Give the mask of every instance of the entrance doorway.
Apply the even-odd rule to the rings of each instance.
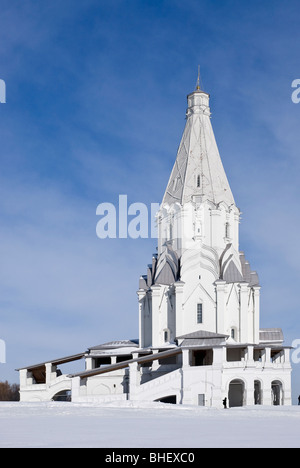
[[[231,381],[229,385],[229,395],[228,393],[229,399],[229,407],[236,407],[243,406],[244,404],[244,396],[245,390],[244,383],[242,380],[236,379],[232,381]]]
[[[283,391],[282,384],[280,381],[276,380],[274,381],[273,381],[271,385],[272,395],[272,404],[276,406],[282,405],[283,403]]]
[[[261,383],[259,380],[255,380],[254,383],[254,404],[257,405],[261,405],[262,403],[262,396],[261,387]]]

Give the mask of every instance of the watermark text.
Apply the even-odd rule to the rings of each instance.
[[[6,84],[4,80],[0,79],[0,103],[4,104],[5,102],[6,104]]]
[[[293,103],[297,104],[300,103],[300,79],[294,79],[291,85],[292,88],[296,88],[295,89],[292,93],[291,98]]]
[[[127,195],[119,195],[119,204],[117,207],[112,203],[108,202],[102,203],[97,206],[96,213],[101,219],[97,222],[96,231],[98,238],[103,239],[107,238],[114,239],[119,238],[123,239],[128,238],[136,239],[140,238],[144,239],[149,238],[157,238],[157,234],[156,221],[155,217],[160,205],[157,203],[151,203],[150,211],[144,203],[137,202],[133,203],[128,206],[128,202]]]
[[[294,364],[299,364],[300,362],[300,339],[295,339],[292,343],[292,348],[294,348],[294,349],[291,355],[291,359]]]

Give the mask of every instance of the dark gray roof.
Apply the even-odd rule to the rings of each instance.
[[[180,345],[182,347],[201,347],[214,346],[222,344],[229,335],[225,335],[207,331],[200,330],[202,331],[198,331],[178,337],[178,339],[184,339]]]
[[[152,285],[156,284],[171,285],[179,279],[180,268],[180,264],[179,259],[177,253],[173,249],[171,243],[167,242],[163,251],[159,257],[156,253],[152,257],[152,264],[148,264],[147,275],[142,275],[139,280],[139,289],[149,289]]]
[[[157,284],[171,285],[179,279],[179,261],[178,257],[171,244],[167,242],[166,247],[158,258],[156,266],[155,274],[153,277],[154,283]]]
[[[239,252],[239,256],[241,267],[241,272],[239,266],[235,262],[233,257],[233,253],[229,254],[233,244],[227,244],[225,249],[220,258],[220,278],[224,280],[228,283],[239,283],[244,282],[248,283],[250,287],[259,286],[259,281],[258,274],[254,271],[251,270],[250,263],[246,260],[243,252]],[[224,261],[225,257],[227,259]]]
[[[230,261],[230,262],[227,267],[223,276],[223,279],[228,283],[240,282],[244,281],[244,279],[242,275],[240,273],[234,262],[235,261]]]
[[[242,267],[242,271],[244,279],[250,286],[259,286],[259,278],[257,272],[253,271],[251,271],[250,263],[245,259],[245,256],[243,252],[240,252],[240,259]]]
[[[283,342],[284,338],[283,333],[281,328],[263,328],[265,329],[260,329],[259,335],[260,343],[269,342]]]
[[[93,347],[87,348],[90,350],[96,350],[115,349],[125,347],[138,347],[139,341],[140,340],[134,339],[132,340],[125,340],[113,341],[105,343]]]
[[[217,339],[221,338],[223,339],[228,337],[228,335],[219,334],[217,333],[203,330],[199,330],[194,332],[177,337],[177,339]]]
[[[225,338],[213,338],[209,339],[184,339],[180,346],[184,348],[185,347],[191,348],[194,347],[211,347],[220,345],[225,343],[224,342]]]
[[[148,289],[147,281],[147,277],[148,276],[144,275],[140,277],[139,282],[139,289]]]

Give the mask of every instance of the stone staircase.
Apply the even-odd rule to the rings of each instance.
[[[154,401],[170,395],[177,395],[177,401],[179,401],[180,394],[181,390],[182,370],[180,368],[160,376],[149,381],[137,386],[134,392],[130,396],[131,400],[148,401]]]

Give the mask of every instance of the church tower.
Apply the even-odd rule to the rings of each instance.
[[[260,405],[291,405],[291,366],[289,356],[290,348],[283,345],[284,338],[281,328],[259,328],[260,314],[259,304],[260,290],[258,276],[250,267],[239,247],[240,211],[235,202],[219,153],[212,128],[208,94],[198,87],[187,98],[186,123],[173,168],[157,216],[158,234],[158,247],[145,276],[141,277],[138,291],[139,305],[139,340],[124,340],[110,341],[88,349],[89,351],[20,369],[20,401],[49,401],[67,389],[71,391],[73,402],[116,401],[156,401],[221,408],[228,401],[228,407]],[[85,370],[76,374],[60,375],[57,365],[84,358]]]
[[[259,343],[259,304],[260,288],[257,273],[252,271],[243,253],[239,251],[239,233],[240,211],[235,202],[220,156],[211,123],[211,114],[209,104],[210,95],[200,89],[198,78],[198,84],[194,92],[187,96],[186,123],[175,161],[157,217],[158,231],[158,252],[153,257],[146,276],[141,276],[138,294],[139,298],[139,338],[141,347],[160,348],[175,343],[180,336],[202,331],[225,335],[237,343]]]

